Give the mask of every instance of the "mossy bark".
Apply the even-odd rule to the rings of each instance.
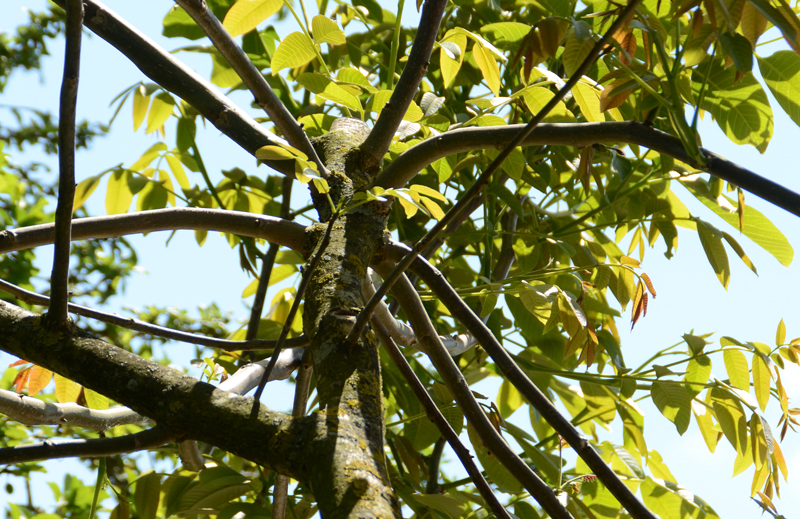
[[[312,277],[305,296],[304,329],[310,340],[321,410],[327,418],[314,443],[317,470],[310,477],[311,487],[318,501],[323,517],[399,517],[399,506],[391,488],[385,464],[384,450],[384,415],[378,346],[372,334],[366,334],[355,347],[349,348],[344,342],[363,304],[361,285],[371,258],[382,244],[389,210],[382,204],[369,204],[334,220],[330,241]],[[329,182],[334,203],[345,202],[361,182],[357,147],[366,135],[361,121],[343,119],[314,144],[332,174]],[[321,239],[326,223],[310,231],[310,239],[315,243]]]

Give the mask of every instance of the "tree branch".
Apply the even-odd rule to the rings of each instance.
[[[443,347],[418,294],[405,275],[401,275],[393,287],[392,293],[398,300],[406,315],[410,320],[419,341],[423,343],[434,366],[457,402],[468,421],[475,429],[486,447],[509,471],[537,501],[552,518],[572,519],[571,515],[558,500],[551,487],[539,478],[533,471],[508,445],[492,424],[476,400],[468,384],[456,363]],[[419,258],[417,262],[426,260]]]
[[[121,316],[70,303],[68,307],[69,312],[86,317],[132,330],[139,331],[150,335],[193,344],[216,348],[226,351],[246,351],[274,349],[278,341],[274,340],[250,339],[243,341],[235,341],[203,336],[159,326],[136,319]],[[49,306],[50,298],[21,288],[5,281],[0,279],[0,290],[13,295],[18,299],[28,304],[33,304],[45,307]],[[286,340],[289,348],[299,348],[308,345],[308,339],[304,336]]]
[[[63,76],[60,94],[58,144],[59,168],[58,197],[55,218],[56,234],[51,279],[52,306],[48,314],[48,322],[55,326],[67,326],[69,318],[67,308],[69,297],[69,270],[71,241],[70,236],[75,190],[75,124],[80,62],[81,37],[83,14],[82,0],[67,0],[65,28],[66,45]]]
[[[194,439],[206,442],[258,463],[291,475],[306,482],[312,468],[304,457],[318,442],[314,432],[325,425],[325,416],[314,415],[299,419],[261,407],[257,417],[252,418],[253,399],[232,394],[157,363],[140,358],[132,353],[91,337],[81,330],[56,333],[41,327],[41,316],[0,301],[0,349],[60,374],[100,393],[154,420],[178,440]]]
[[[12,447],[0,449],[0,465],[72,457],[100,457],[132,452],[157,447],[174,440],[174,435],[166,429],[160,427],[156,427],[151,429],[134,434],[119,437],[82,440],[68,440],[56,441],[50,440],[40,443]]]
[[[674,158],[694,168],[699,167],[686,152],[678,138],[642,123],[632,122],[605,122],[601,123],[569,123],[541,124],[522,142],[522,146],[543,145],[561,145],[579,148],[604,143],[636,144]],[[421,170],[436,160],[453,154],[480,149],[493,149],[510,141],[523,125],[511,125],[500,127],[468,128],[456,129],[428,139],[408,149],[383,170],[374,183],[386,188],[403,186]],[[800,216],[800,195],[776,183],[721,157],[706,149],[700,148],[707,161],[707,166],[702,170],[734,184],[760,197],[793,214]]]
[[[65,424],[100,431],[104,431],[120,425],[147,423],[152,420],[127,408],[117,408],[102,410],[92,409],[73,403],[62,403],[54,404],[10,391],[0,389],[0,412],[12,419],[27,425],[58,425]]]
[[[274,145],[283,141],[254,120],[208,82],[161,47],[123,20],[118,15],[96,0],[84,0],[85,15],[84,22],[86,27],[113,46],[134,63],[145,75],[165,89],[175,94],[188,103],[223,133],[252,155],[260,148],[266,145]],[[280,161],[262,161],[268,166],[285,175],[294,177],[294,160]],[[53,0],[63,8],[65,0]]]
[[[288,110],[274,93],[262,75],[216,17],[208,8],[205,0],[175,0],[186,11],[211,40],[216,48],[236,72],[253,95],[257,103],[269,116],[272,121],[292,146],[306,154],[310,160],[316,163],[321,173],[326,170],[306,134]]]
[[[360,148],[365,170],[379,169],[383,157],[386,153],[397,130],[411,102],[416,95],[421,81],[425,77],[433,48],[447,0],[426,0],[420,15],[420,22],[407,63],[389,100],[382,109],[380,115],[368,137]]]
[[[170,208],[125,214],[75,219],[72,223],[72,241],[93,238],[113,238],[125,235],[170,230],[202,230],[215,231],[262,239],[288,247],[305,254],[305,227],[296,223],[269,216],[250,213],[215,209],[187,208]],[[53,243],[54,235],[54,224],[44,224],[12,230],[0,231],[0,253],[28,249],[38,246]]]
[[[241,395],[245,394],[257,386],[263,377],[267,366],[271,359],[264,359],[258,362],[244,365],[226,380],[220,383],[217,387],[221,390]],[[300,366],[306,349],[301,348],[283,350],[278,356],[275,366],[269,376],[267,382],[275,380],[283,380],[289,378],[292,372]]]
[[[453,317],[462,322],[478,340],[485,350],[492,358],[507,380],[515,386],[523,396],[542,416],[571,446],[634,519],[655,519],[655,515],[646,508],[633,494],[572,424],[562,416],[552,403],[532,382],[513,360],[479,317],[475,315],[438,270],[423,258],[416,258],[411,268],[425,283],[448,309]],[[410,250],[404,245],[392,241],[386,248],[388,258],[400,258]]]
[[[468,448],[463,445],[457,435],[438,408],[398,347],[389,335],[387,330],[378,319],[373,319],[372,323],[377,336],[398,369],[406,380],[414,394],[425,409],[428,417],[441,432],[442,436],[450,445],[481,495],[485,500],[489,508],[497,518],[510,519],[510,516],[495,495],[479,469],[475,464]],[[438,460],[435,471],[429,471],[429,483],[427,493],[433,493],[430,489],[430,479],[435,482],[438,478]],[[442,447],[437,457],[441,457]]]

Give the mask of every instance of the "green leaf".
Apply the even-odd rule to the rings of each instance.
[[[164,18],[162,22],[162,35],[169,38],[178,37],[183,37],[192,40],[196,40],[207,37],[205,33],[194,21],[184,9],[175,5]]]
[[[582,40],[576,36],[574,31],[568,37],[565,43],[562,59],[565,69],[566,77],[571,77],[589,54],[594,46],[594,42],[590,37]]]
[[[150,97],[145,94],[145,86],[141,85],[134,90],[132,105],[133,111],[132,115],[133,121],[133,128],[134,132],[138,130],[145,118],[150,102]]]
[[[393,92],[390,90],[380,90],[375,92],[369,101],[367,106],[369,111],[377,113],[380,113],[390,98]],[[413,100],[402,119],[413,122],[420,121],[424,116],[424,114],[418,105]]]
[[[234,37],[248,32],[255,28],[266,19],[278,12],[283,5],[283,0],[238,0],[231,7],[224,18],[223,25],[228,31]]]
[[[704,440],[710,452],[714,453],[717,445],[719,434],[713,423],[711,410],[704,405],[693,401],[692,404],[692,410]]]
[[[295,68],[306,64],[316,57],[316,53],[312,42],[308,36],[301,32],[293,32],[283,39],[275,52],[271,62],[272,74],[274,76],[281,70],[287,68]]]
[[[491,52],[478,43],[475,43],[472,48],[472,55],[486,82],[490,90],[497,96],[498,95],[501,83],[500,70]]]
[[[127,213],[133,198],[133,194],[130,189],[128,183],[131,175],[128,170],[118,169],[113,172],[109,177],[106,194],[105,203],[107,214],[118,214]]]
[[[776,52],[768,57],[758,59],[760,72],[771,92],[785,112],[796,123],[800,127],[800,57],[793,51],[785,50]]]
[[[315,94],[320,98],[342,105],[350,109],[361,112],[363,109],[361,102],[358,96],[353,94],[351,90],[339,85],[335,82],[320,74],[314,73],[304,73],[297,77],[297,82],[305,88]]]
[[[697,220],[697,229],[700,240],[709,262],[718,278],[726,290],[730,280],[730,270],[727,255],[721,240],[721,234],[717,229],[702,221]]]
[[[500,387],[497,398],[498,408],[501,416],[505,419],[511,416],[524,402],[520,393],[509,381],[504,379]]]
[[[781,346],[785,343],[786,335],[786,328],[783,319],[780,320],[776,333],[776,346]]]
[[[592,87],[579,81],[573,88],[571,92],[582,113],[588,122],[605,122],[605,117],[600,108],[600,99],[599,92]]]
[[[260,148],[256,151],[256,157],[260,160],[294,160],[298,158],[307,159],[307,156],[298,150],[287,146],[282,146],[268,145]]]
[[[133,500],[140,519],[155,519],[159,503],[161,488],[161,478],[159,474],[151,471],[139,477],[136,481],[136,488],[134,492]]]
[[[521,40],[527,35],[532,26],[523,23],[515,22],[499,22],[485,25],[480,28],[480,32],[485,34],[487,33],[491,36],[491,40],[497,43],[515,43]]]
[[[784,266],[790,265],[793,258],[793,249],[790,243],[777,227],[759,211],[745,204],[744,217],[744,234],[775,257]],[[722,194],[720,200],[724,200],[727,208],[720,205],[705,186],[686,182],[682,184],[696,197],[719,216],[733,227],[738,229],[738,215],[736,211],[730,212],[729,207],[737,207],[738,203]]]
[[[236,72],[222,55],[217,52],[213,51],[210,54],[212,61],[212,69],[210,79],[213,84],[221,88],[232,88],[242,83],[242,80]]]
[[[147,124],[146,133],[148,134],[161,129],[172,113],[175,105],[175,102],[171,95],[164,91],[153,98],[150,107],[147,118]]]
[[[458,34],[451,30],[446,34],[444,39],[440,43],[440,68],[444,84],[447,89],[451,87],[460,69],[464,59],[464,55],[466,51],[467,37],[462,34]]]
[[[660,380],[653,383],[651,387],[651,396],[653,401],[663,415],[668,419],[675,424],[679,434],[683,435],[688,428],[691,418],[691,400],[688,394],[682,385],[674,382]]]
[[[138,195],[137,202],[137,210],[140,211],[154,209],[161,209],[166,207],[169,199],[169,194],[161,183],[156,181],[149,181]]]
[[[715,60],[708,76],[708,82],[701,108],[710,112],[722,130],[730,140],[738,144],[751,144],[762,153],[765,152],[773,132],[773,114],[767,97],[761,86],[751,73],[736,81],[736,72],[734,68],[724,69],[722,60]],[[696,67],[692,76],[692,84],[695,96],[699,98],[700,90],[709,65]]]
[[[457,519],[461,517],[464,511],[462,503],[454,498],[440,494],[412,494],[411,497],[416,501],[423,505],[441,512],[452,519]]]
[[[731,58],[737,70],[743,74],[747,74],[752,70],[753,60],[753,49],[748,39],[739,33],[733,33],[725,32],[718,34],[719,40],[726,55]]]
[[[683,493],[678,492],[674,492],[665,486],[655,482],[652,478],[647,477],[641,486],[641,492],[643,499],[645,505],[662,519],[684,519],[688,518],[699,519],[703,519],[707,516],[703,511],[699,509],[695,503],[685,498]]]
[[[170,170],[181,188],[187,190],[191,188],[191,185],[187,177],[184,169],[180,161],[176,156],[170,154],[165,157]]]
[[[739,349],[727,348],[723,352],[723,358],[730,382],[731,386],[741,389],[748,392],[750,388],[750,379],[748,363],[745,355]]]
[[[446,157],[439,159],[431,164],[431,168],[436,172],[440,183],[447,181],[451,177],[456,161],[456,155],[451,155]]]
[[[722,387],[714,387],[711,391],[711,403],[720,426],[725,436],[738,453],[743,454],[747,449],[747,424],[742,406],[738,397]]]
[[[325,43],[332,45],[342,45],[346,43],[346,38],[344,33],[339,27],[336,22],[325,16],[320,14],[315,16],[312,20],[312,35],[316,44]]]
[[[771,378],[770,369],[765,358],[761,354],[756,352],[753,356],[752,366],[753,386],[757,401],[762,411],[764,411],[769,401],[770,393]]]
[[[535,115],[553,98],[555,94],[547,88],[533,86],[523,90],[522,93],[526,105],[531,113]],[[545,122],[554,122],[552,123],[567,122],[572,123],[576,122],[574,115],[567,108],[563,101],[559,101],[543,120]]]
[[[607,386],[584,381],[580,381],[580,386],[586,401],[587,406],[596,420],[605,423],[609,423],[614,420],[616,413],[616,405],[615,403],[618,399],[614,392]]]
[[[539,259],[538,244],[536,240],[525,235],[524,237],[518,237],[514,240],[512,245],[518,265],[522,272],[528,272],[535,267]],[[546,299],[544,300],[548,307],[547,313],[549,319],[549,304]]]
[[[685,386],[691,397],[693,397],[700,393],[705,387],[699,384],[706,384],[711,374],[712,364],[711,359],[707,356],[700,356],[691,359],[687,365],[687,371],[684,380],[687,382],[694,382],[699,385],[689,385]]]
[[[196,124],[194,120],[186,117],[182,117],[178,120],[176,132],[176,144],[181,153],[186,153],[195,141],[196,131]]]
[[[475,430],[468,422],[467,428],[470,441],[475,452],[489,479],[502,490],[515,493],[522,491],[522,486],[512,473],[507,470],[500,462],[497,457],[490,454]]]

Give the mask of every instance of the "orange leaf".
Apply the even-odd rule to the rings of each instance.
[[[12,384],[14,386],[17,393],[20,393],[27,383],[30,373],[31,368],[25,368],[18,373],[15,378]]]
[[[53,376],[53,372],[39,366],[33,366],[31,369],[30,377],[28,385],[28,390],[30,397],[37,394],[48,385]]]

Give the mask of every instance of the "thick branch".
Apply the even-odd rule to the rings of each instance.
[[[316,430],[324,425],[324,417],[313,416],[302,419],[293,419],[285,414],[272,411],[262,406],[255,420],[251,415],[254,399],[238,396],[218,389],[175,370],[141,358],[129,352],[93,338],[79,330],[72,332],[55,332],[41,326],[41,316],[0,301],[0,334],[3,338],[0,348],[11,354],[53,371],[109,397],[143,415],[150,417],[177,439],[197,439],[306,481],[313,461],[305,458],[309,445],[314,446]]]
[[[423,343],[433,364],[470,423],[475,429],[488,450],[512,473],[552,518],[572,519],[571,515],[558,500],[551,488],[535,474],[527,464],[511,449],[488,418],[473,394],[458,366],[442,345],[418,294],[405,275],[401,275],[393,287],[393,292],[410,321],[419,341]]]
[[[294,249],[302,254],[305,250],[305,227],[299,224],[273,217],[249,213],[223,210],[191,208],[171,208],[116,215],[76,219],[72,224],[72,241],[93,238],[113,238],[125,235],[170,230],[203,230],[216,231],[263,239]],[[53,243],[54,227],[51,223],[0,232],[0,253],[33,248],[37,246]]]
[[[411,268],[425,283],[448,309],[456,320],[460,320],[478,340],[485,350],[492,358],[507,380],[515,386],[523,396],[542,416],[570,445],[628,512],[636,519],[655,519],[655,515],[646,508],[633,494],[572,424],[565,418],[517,365],[481,319],[475,315],[438,270],[423,258],[416,258]],[[385,248],[389,259],[399,259],[409,252],[407,246],[393,242]]]
[[[204,336],[172,329],[152,324],[136,319],[121,316],[70,303],[68,307],[69,312],[103,322],[155,336],[183,342],[216,348],[226,351],[246,351],[274,349],[278,341],[274,340],[249,339],[244,341],[235,341]],[[21,288],[0,279],[0,290],[13,295],[20,300],[26,303],[47,307],[50,303],[50,298]],[[309,340],[304,336],[287,340],[286,346],[292,348],[299,348],[307,345]]]
[[[149,78],[188,103],[223,133],[251,154],[255,155],[256,150],[264,146],[277,144],[280,140],[260,125],[203,78],[126,22],[100,2],[93,0],[84,0],[85,14],[84,23],[86,27],[116,48],[129,59]],[[267,165],[288,176],[294,176],[294,161],[263,161]],[[65,0],[54,0],[63,8]]]
[[[326,171],[310,141],[302,128],[283,104],[274,93],[262,75],[216,17],[208,8],[205,0],[176,0],[202,29],[211,40],[217,49],[236,72],[253,95],[257,103],[269,116],[272,121],[291,145],[305,153],[309,158],[317,164],[320,172]]]
[[[100,457],[132,452],[157,447],[174,439],[174,434],[163,428],[157,427],[139,433],[119,437],[82,440],[68,440],[56,441],[50,440],[39,443],[0,449],[0,465],[72,457]]]
[[[421,81],[425,77],[433,48],[447,0],[426,0],[420,15],[420,22],[407,63],[389,100],[383,108],[372,130],[361,148],[365,170],[378,168],[411,102],[416,95]]]
[[[48,319],[52,325],[66,325],[68,318],[67,308],[69,297],[69,263],[71,243],[70,235],[75,189],[75,124],[79,74],[83,5],[81,0],[68,0],[66,7],[66,45],[63,78],[60,92],[58,146],[59,166],[58,200],[55,216],[56,235],[51,278],[51,291],[53,300]]]
[[[686,152],[678,138],[644,124],[635,122],[607,122],[603,123],[571,123],[541,124],[520,144],[524,146],[541,145],[561,145],[579,148],[603,143],[632,144],[643,146],[681,161],[695,168],[699,167]],[[436,160],[449,155],[479,149],[492,149],[510,142],[523,125],[510,125],[501,127],[466,128],[453,130],[428,139],[407,150],[391,163],[376,179],[375,184],[384,187],[402,187],[421,170]],[[707,159],[707,167],[703,170],[717,177],[730,182],[800,217],[800,195],[778,184],[721,157],[706,149],[701,149]]]
[[[402,353],[389,335],[387,330],[378,319],[373,318],[372,324],[380,341],[426,411],[428,418],[437,426],[443,437],[450,445],[481,495],[486,501],[489,508],[497,518],[510,519],[510,516],[494,494],[492,490],[473,460],[470,452],[461,442],[457,435],[436,405]],[[433,454],[437,459],[435,471],[429,471],[429,478],[428,493],[432,493],[438,478],[438,460],[441,456],[443,444],[438,453]],[[437,443],[437,447],[441,444]]]

